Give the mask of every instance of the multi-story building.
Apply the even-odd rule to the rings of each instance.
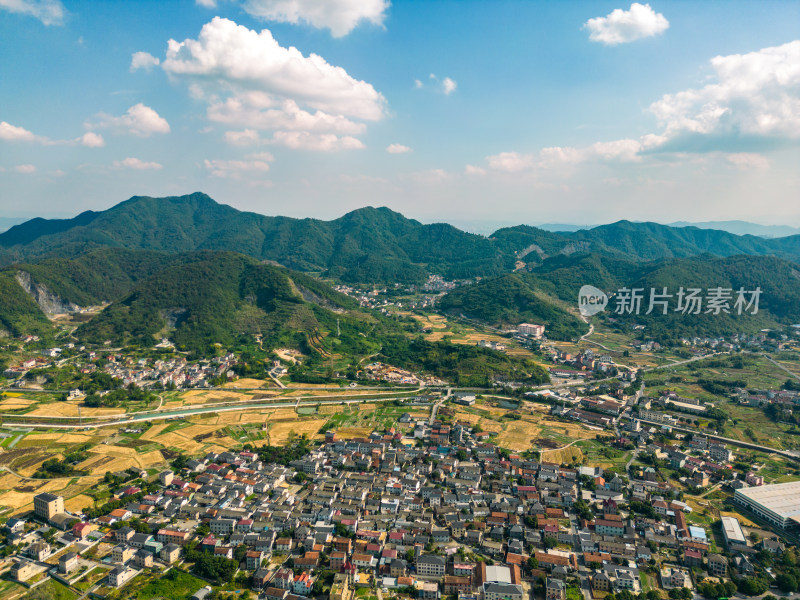
[[[524,594],[522,586],[517,584],[503,583],[489,583],[484,585],[484,600],[523,600]],[[553,597],[553,600],[564,600],[565,596],[557,599]]]
[[[434,555],[422,555],[416,558],[416,567],[418,576],[433,577],[443,577],[445,574],[445,568],[446,564],[444,558]]]
[[[48,521],[57,514],[65,514],[64,501],[63,497],[45,492],[34,496],[34,514],[44,520]]]
[[[566,587],[564,581],[549,576],[546,581],[546,600],[565,600],[566,596]]]
[[[708,571],[712,576],[723,577],[726,575],[728,566],[727,559],[719,554],[709,554],[708,559]]]

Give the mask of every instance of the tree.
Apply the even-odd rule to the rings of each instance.
[[[788,573],[780,573],[776,578],[776,583],[778,587],[781,591],[788,592],[793,592],[797,591],[798,587],[798,583],[796,578],[792,574]]]

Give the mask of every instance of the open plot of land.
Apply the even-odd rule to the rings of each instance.
[[[305,434],[312,439],[322,437],[318,435],[320,429],[325,423],[326,419],[309,419],[300,421],[274,422],[270,423],[269,428],[269,442],[273,445],[285,445],[288,441],[292,433],[298,436]]]
[[[574,461],[579,462],[583,456],[581,449],[573,445],[562,449],[547,450],[541,451],[541,460],[544,462],[550,462],[560,464],[570,464]]]
[[[71,498],[84,492],[98,483],[99,477],[62,478],[46,480],[40,480],[22,479],[10,473],[0,474],[0,506],[7,507],[16,513],[31,508],[34,496],[43,492],[56,493],[67,498]]]
[[[219,390],[203,391],[193,390],[184,393],[181,397],[184,405],[203,404],[213,402],[223,402],[251,401],[253,397],[252,393],[230,391],[228,390]]]
[[[372,433],[373,429],[372,427],[343,427],[336,430],[337,438],[348,440],[348,439],[363,438],[368,436]]]
[[[65,501],[65,510],[72,512],[81,512],[84,508],[93,506],[94,502],[92,498],[83,494],[79,494]]]
[[[521,451],[529,449],[533,446],[536,439],[541,428],[528,421],[515,421],[508,424],[508,427],[495,438],[495,444],[513,451]]]
[[[98,438],[90,434],[76,433],[30,433],[15,446],[18,448],[22,448],[40,446],[59,446],[90,443]]]
[[[164,463],[165,459],[159,450],[153,450],[148,452],[140,453],[133,448],[102,444],[89,450],[91,456],[78,465],[79,469],[86,470],[95,475],[101,475],[108,471],[120,471],[133,467],[145,469],[155,465]]]
[[[67,401],[63,402],[55,402],[39,405],[27,415],[29,416],[78,417],[80,408],[80,416],[100,416],[124,414],[127,411],[123,408],[95,407],[97,408],[82,406],[78,401]]]
[[[37,403],[37,400],[20,397],[5,397],[0,403],[0,410],[12,410],[26,408]]]
[[[242,378],[224,384],[220,387],[227,389],[237,389],[258,388],[266,386],[273,385],[272,382],[268,382],[264,380],[249,378]]]

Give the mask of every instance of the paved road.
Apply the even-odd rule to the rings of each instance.
[[[711,440],[721,441],[735,446],[778,454],[796,460],[800,460],[800,452],[796,451],[787,451],[740,440],[709,434],[704,434]],[[696,430],[680,426],[670,425],[673,430],[696,434]],[[641,422],[659,427],[663,424],[637,417]],[[632,418],[630,417],[622,417],[625,418]]]
[[[237,411],[304,406],[315,406],[319,404],[352,404],[366,402],[371,403],[393,401],[400,398],[395,396],[386,398],[357,398],[329,400],[310,400],[303,402],[261,403],[247,403],[231,406],[206,406],[187,409],[181,409],[151,413],[141,413],[128,415],[118,418],[99,418],[88,423],[78,424],[71,424],[39,422],[38,423],[5,421],[1,425],[9,427],[75,429],[90,427],[113,426],[129,424],[145,421],[165,420],[172,418],[178,418],[196,414]],[[79,417],[52,417],[61,420],[68,418],[74,421]],[[14,415],[10,415],[10,419],[16,418]],[[44,419],[48,417],[36,417]]]

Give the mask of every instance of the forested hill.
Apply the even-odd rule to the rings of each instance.
[[[330,221],[271,216],[241,211],[216,202],[202,192],[185,196],[158,198],[136,196],[105,211],[83,213],[72,219],[35,219],[15,226],[0,235],[0,264],[27,262],[55,256],[68,259],[99,247],[153,250],[174,253],[202,250],[230,250],[263,260],[271,260],[298,271],[320,273],[350,283],[420,282],[432,272],[450,279],[498,276],[516,270],[533,270],[549,258],[588,252],[637,262],[696,256],[772,255],[795,261],[800,260],[800,236],[770,239],[715,230],[622,221],[585,230],[555,233],[523,225],[501,229],[488,237],[467,233],[445,223],[423,224],[386,208],[365,207]]]
[[[466,233],[446,224],[424,225],[385,208],[362,208],[333,221],[266,216],[242,211],[217,203],[203,193],[188,196],[165,198],[134,197],[102,213],[85,213],[71,220],[49,221],[38,219],[19,225],[0,235],[0,257],[4,262],[30,260],[50,256],[71,257],[100,246],[180,252],[199,250],[230,250],[257,258],[275,261],[291,269],[325,274],[349,282],[423,281],[430,270],[452,277],[499,274],[514,264],[482,236]]]
[[[494,326],[512,327],[526,321],[548,324],[548,337],[556,339],[576,339],[587,327],[576,318],[578,292],[583,285],[592,285],[612,296],[608,309],[598,317],[627,329],[636,324],[644,326],[643,336],[672,344],[685,336],[714,336],[757,331],[764,328],[800,323],[800,271],[794,263],[776,257],[758,256],[737,256],[724,258],[709,256],[665,259],[643,263],[593,254],[577,254],[547,259],[532,271],[486,279],[476,284],[459,288],[447,294],[438,305],[442,310],[474,318]],[[681,288],[700,288],[705,296],[709,288],[761,290],[757,315],[737,314],[731,301],[728,313],[708,314],[705,306],[700,314],[684,314],[676,310],[676,293]],[[644,297],[639,314],[615,314],[616,300],[612,294],[623,288],[642,288]],[[650,289],[661,290],[673,295],[666,316],[657,308],[647,316]]]

